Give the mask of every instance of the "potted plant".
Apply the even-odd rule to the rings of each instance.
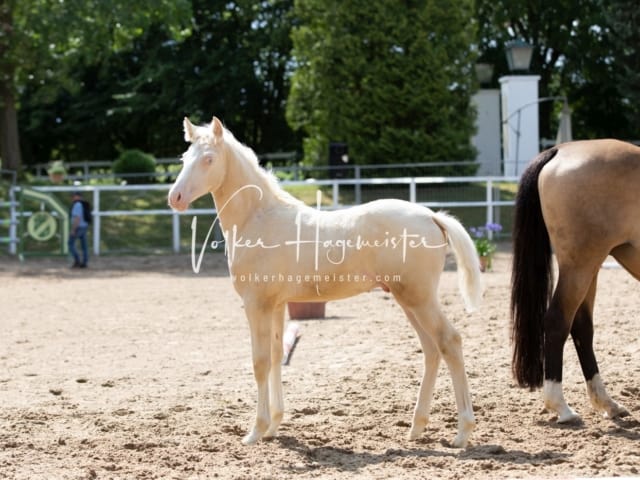
[[[52,183],[56,183],[57,184],[61,183],[64,179],[66,174],[66,170],[62,161],[58,160],[53,162],[47,172]]]
[[[288,302],[288,310],[290,319],[320,319],[325,318],[325,308],[326,302]]]
[[[496,249],[496,244],[491,238],[493,234],[502,231],[502,225],[495,223],[487,223],[486,225],[478,227],[472,227],[469,229],[475,245],[480,261],[480,270],[483,271],[491,270],[492,266],[492,256]]]

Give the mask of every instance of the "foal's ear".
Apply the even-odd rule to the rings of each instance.
[[[194,138],[194,134],[193,131],[194,127],[193,125],[188,118],[189,117],[185,117],[183,121],[184,135],[184,139],[188,142],[192,142]]]
[[[221,122],[218,118],[214,116],[212,120],[211,126],[213,135],[216,142],[216,143],[220,140],[222,139],[223,133],[223,126]]]

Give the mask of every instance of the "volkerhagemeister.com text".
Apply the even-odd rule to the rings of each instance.
[[[247,283],[292,283],[299,284],[312,283],[316,284],[321,283],[361,282],[365,283],[369,282],[384,283],[401,282],[401,274],[387,275],[378,275],[356,274],[347,273],[343,274],[272,274],[252,273],[250,274],[231,275],[234,282]]]

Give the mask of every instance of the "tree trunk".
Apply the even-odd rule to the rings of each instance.
[[[21,156],[19,140],[17,114],[15,106],[15,99],[11,88],[5,85],[0,85],[0,158],[2,162],[2,168],[10,170],[19,171],[21,167]]]

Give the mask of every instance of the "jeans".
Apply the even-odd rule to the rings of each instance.
[[[75,235],[70,234],[68,241],[69,252],[73,256],[75,265],[82,265],[86,266],[88,261],[88,257],[87,236],[88,227],[78,227],[76,230]],[[76,240],[80,240],[83,258],[83,260],[81,263],[78,253],[76,249]]]

